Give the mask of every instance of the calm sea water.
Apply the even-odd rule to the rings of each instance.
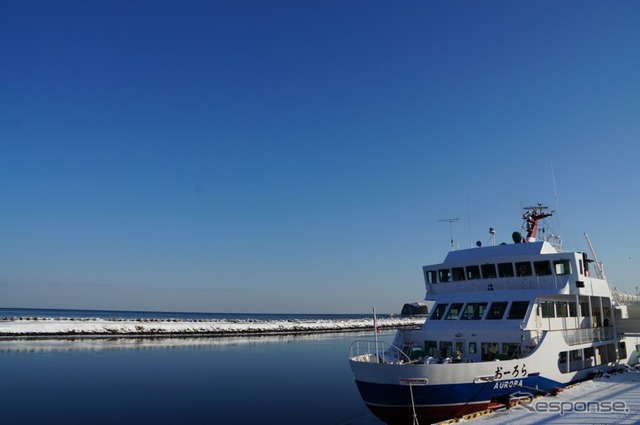
[[[347,360],[349,346],[354,339],[372,337],[371,333],[339,333],[322,335],[210,338],[159,338],[153,339],[109,338],[89,339],[0,341],[0,424],[257,424],[281,424],[336,425],[375,423],[358,394]],[[382,338],[391,339],[393,332],[382,333]],[[70,317],[66,310],[60,317]],[[86,317],[80,311],[76,317]]]

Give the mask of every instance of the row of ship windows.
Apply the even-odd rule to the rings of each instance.
[[[580,316],[578,314],[578,305],[576,302],[558,301],[540,301],[539,305],[542,318],[552,318],[559,317],[557,318],[575,317],[587,317],[590,315],[589,310],[589,302],[579,302],[580,310]]]
[[[465,353],[463,341],[436,341],[426,340],[424,343],[426,356],[430,357],[446,359],[453,359],[452,363],[457,363],[456,359],[461,359],[461,356],[466,357],[466,355],[476,355],[478,351],[478,346],[477,342],[468,342],[468,349]],[[502,360],[506,360],[512,358],[520,345],[519,343],[502,343],[502,352],[499,352],[499,342],[481,342],[480,347],[481,358],[483,361]]]
[[[563,259],[551,262],[548,260],[531,262],[527,261],[513,263],[509,262],[494,264],[475,265],[463,267],[456,267],[433,270],[425,270],[425,275],[427,282],[431,284],[439,283],[446,283],[452,281],[458,281],[478,279],[482,278],[485,279],[509,277],[523,277],[535,275],[538,276],[546,276],[551,275],[555,272],[556,275],[568,275],[572,274],[571,260]]]
[[[596,347],[587,347],[583,349],[577,349],[566,352],[560,352],[558,359],[558,366],[562,373],[567,373],[613,362],[620,359],[625,359],[628,355],[625,341],[619,343],[617,353],[615,344],[609,344]],[[637,350],[640,346],[636,346]]]
[[[484,317],[487,320],[499,320],[503,319],[507,310],[508,302],[499,301],[490,303],[486,302],[452,303],[453,304],[444,303],[440,303],[435,306],[429,320],[455,320],[459,319],[464,320],[480,320]],[[529,301],[513,301],[506,317],[507,319],[520,320],[524,319],[530,303]]]
[[[562,373],[580,370],[599,365],[614,362],[619,359],[625,359],[627,355],[626,342],[619,342],[617,353],[615,344],[609,344],[596,347],[587,347],[583,349],[577,349],[566,352],[560,352],[558,358],[558,366]],[[424,352],[415,353],[411,356],[426,356],[438,359],[443,363],[446,359],[454,363],[465,361],[460,357],[466,354],[475,355],[478,351],[477,342],[468,342],[468,349],[465,354],[464,341],[442,341],[424,340]],[[513,343],[481,342],[480,347],[481,359],[485,361],[500,360],[507,360],[514,357],[520,345],[519,343]],[[636,345],[636,351],[640,352],[640,345]],[[501,345],[502,350],[498,351]]]

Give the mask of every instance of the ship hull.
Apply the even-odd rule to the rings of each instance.
[[[520,400],[531,400],[534,396],[563,386],[561,383],[540,377],[527,378],[474,384],[411,385],[383,384],[360,381],[356,379],[356,384],[363,400],[372,413],[386,423],[391,425],[412,423],[414,411],[420,423],[433,423],[453,418],[457,418],[485,410],[500,403],[506,406]]]

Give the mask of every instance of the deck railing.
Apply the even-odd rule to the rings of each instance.
[[[577,345],[585,343],[607,340],[612,339],[614,335],[614,331],[613,327],[597,327],[593,328],[586,328],[567,330],[561,330],[565,342],[569,345]]]
[[[392,364],[398,364],[411,362],[411,358],[399,348],[394,345],[382,341],[358,340],[351,344],[349,357],[352,361]]]

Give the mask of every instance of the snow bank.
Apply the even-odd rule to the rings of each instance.
[[[627,371],[611,374],[606,374],[599,378],[581,383],[565,390],[556,396],[547,396],[534,399],[530,404],[492,413],[464,422],[470,425],[509,425],[513,424],[524,425],[555,424],[639,424],[640,420],[640,371],[629,367]]]
[[[204,335],[275,334],[353,331],[373,328],[373,319],[311,320],[265,320],[197,319],[193,320],[175,319],[147,319],[59,318],[10,318],[0,319],[0,337],[29,336],[54,336],[91,335],[166,335],[170,334],[187,335],[199,334]],[[424,322],[424,317],[395,317],[377,319],[379,328],[393,328],[419,326]]]

